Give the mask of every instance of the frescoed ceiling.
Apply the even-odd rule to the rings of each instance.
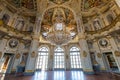
[[[18,8],[22,7],[33,10],[36,10],[36,0],[6,0],[13,5]]]
[[[93,7],[97,7],[105,5],[108,1],[111,1],[109,0],[82,0],[83,10],[87,10],[93,8]]]

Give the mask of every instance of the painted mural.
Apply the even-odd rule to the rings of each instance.
[[[107,2],[111,0],[83,0],[84,9],[88,9],[102,5],[103,5]]]
[[[8,2],[16,6],[17,7],[24,7],[28,9],[35,9],[35,3],[33,3],[37,1],[31,0],[7,0]]]
[[[41,24],[42,28],[42,31],[41,31],[45,38],[46,33],[50,31],[54,24],[55,25],[57,23],[64,23],[66,26],[67,30],[73,31],[77,31],[76,28],[76,20],[75,19],[72,11],[66,8],[60,7],[54,7],[56,8],[52,8],[48,10],[44,13],[44,16],[42,22],[42,26]]]

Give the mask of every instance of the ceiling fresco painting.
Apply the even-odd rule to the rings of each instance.
[[[106,1],[107,2],[111,0],[83,0],[84,9],[87,10],[91,8],[96,7],[103,5],[105,5]]]
[[[74,39],[77,34],[77,26],[76,21],[75,19],[72,11],[66,8],[62,7],[54,7],[56,8],[52,8],[46,11],[43,18],[41,28],[41,33],[44,39],[47,40],[56,45],[63,45],[68,42],[70,42],[68,41]]]
[[[59,8],[52,8],[46,11],[44,15],[43,22],[42,20],[42,25],[43,31],[46,31],[50,29],[51,26],[52,28],[52,24],[53,26],[55,22],[56,24],[56,18],[60,18],[57,20],[62,21],[66,24],[66,25],[70,27],[70,26],[75,25],[76,25],[76,22],[73,15],[72,11],[71,11],[68,9],[61,7]]]
[[[13,5],[14,5],[19,8],[22,7],[33,10],[36,8],[36,3],[35,5],[36,0],[6,0]]]

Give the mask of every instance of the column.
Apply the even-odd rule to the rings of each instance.
[[[39,34],[41,30],[41,17],[38,13],[37,16],[37,20],[36,18],[35,28],[33,29],[34,33],[39,35]]]
[[[105,71],[106,70],[102,56],[102,54],[100,50],[99,46],[96,40],[95,39],[94,44],[95,56],[95,58],[99,64],[100,65],[100,69],[103,71]]]
[[[48,61],[48,70],[52,71],[54,67],[54,46],[52,44],[50,47],[50,51]]]
[[[25,75],[33,75],[35,71],[36,65],[35,67],[36,63],[37,58],[36,60],[38,52],[39,41],[38,37],[39,38],[38,36],[33,36],[33,40],[32,40],[30,49],[29,53],[28,58],[25,69]]]
[[[88,74],[93,74],[94,73],[93,70],[91,61],[90,56],[90,55],[87,43],[85,39],[85,36],[84,35],[80,35],[79,38],[79,43],[80,47],[81,51],[80,49],[81,55],[81,60],[83,71]]]
[[[65,64],[66,70],[70,70],[71,69],[70,60],[70,56],[68,46],[66,46],[68,45],[64,46],[65,50]]]

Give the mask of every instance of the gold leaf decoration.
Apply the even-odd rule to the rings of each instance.
[[[37,54],[33,51],[31,54],[31,56],[33,59],[36,55]]]
[[[87,52],[85,51],[83,51],[83,57],[87,57]]]
[[[116,57],[120,57],[120,52],[119,51],[115,51],[114,53]]]
[[[3,25],[3,22],[4,21],[0,20],[0,26]]]
[[[0,59],[2,56],[2,52],[0,52]]]
[[[98,58],[102,58],[102,54],[100,53],[98,53],[97,56]]]
[[[16,54],[16,59],[19,59],[20,58],[20,54],[18,54],[20,53]]]

